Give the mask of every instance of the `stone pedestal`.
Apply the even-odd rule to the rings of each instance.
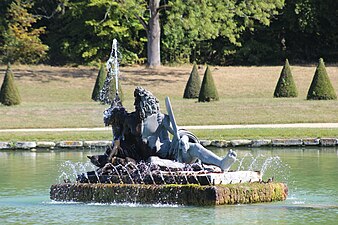
[[[155,185],[133,184],[83,184],[79,183],[73,184],[68,183],[52,185],[50,191],[50,199],[57,201],[69,201],[89,203],[127,203],[150,204],[172,204],[185,205],[208,206],[230,204],[241,204],[256,203],[278,201],[282,201],[286,199],[288,193],[288,189],[286,185],[282,183],[264,183],[257,182],[253,183],[247,183],[207,186],[203,186],[194,184],[184,185]]]

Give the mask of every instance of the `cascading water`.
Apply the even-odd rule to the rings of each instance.
[[[264,180],[270,179],[273,178],[283,182],[287,182],[289,178],[290,170],[290,169],[289,165],[283,162],[279,156],[265,156],[264,154],[260,154],[254,155],[251,153],[245,153],[243,157],[237,159],[238,167],[237,166],[237,171],[245,170],[250,171],[260,171]]]
[[[156,165],[143,162],[136,164],[130,162],[125,165],[119,164],[117,165],[109,164],[109,169],[108,178],[117,177],[114,181],[118,183],[141,184],[145,183],[152,184],[165,184],[168,182],[174,182],[175,184],[184,183],[189,184],[191,180],[189,182],[189,177],[195,177],[196,183],[200,183],[196,175],[208,175],[208,170],[199,165],[187,165],[187,167],[181,170],[172,171],[172,168],[160,168]],[[273,178],[286,182],[288,181],[289,175],[290,167],[281,160],[279,156],[265,156],[262,154],[254,155],[250,153],[246,153],[243,157],[238,159],[238,166],[236,171],[260,171],[264,181]],[[84,163],[67,161],[62,163],[59,169],[60,174],[58,180],[59,183],[68,182],[74,182],[79,181],[79,174],[82,174],[82,179],[87,179],[89,183],[92,182],[101,182],[98,173],[99,169],[89,162]],[[94,171],[96,174],[92,173],[94,177],[94,181],[89,178],[87,171]],[[211,185],[212,181],[208,180],[209,185]]]
[[[77,162],[65,161],[59,166],[58,170],[60,174],[57,179],[58,183],[71,182],[76,182],[79,173],[80,174],[86,174],[86,171],[91,171],[96,169],[96,168],[92,163],[88,162],[83,163],[81,162]]]

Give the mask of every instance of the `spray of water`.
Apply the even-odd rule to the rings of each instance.
[[[115,79],[115,86],[116,94],[118,94],[118,85],[119,69],[118,54],[119,56],[117,41],[115,38],[113,41],[112,48],[109,59],[106,63],[107,72],[107,76],[102,89],[99,96],[100,101],[104,104],[111,104],[115,95],[111,96],[111,81],[114,77]]]
[[[96,169],[94,165],[90,162],[83,163],[81,162],[73,162],[68,160],[64,162],[59,166],[58,171],[60,175],[58,176],[57,181],[58,183],[71,182],[73,183],[76,182],[77,176],[82,173],[86,175],[87,171],[91,171]]]
[[[288,182],[288,181],[290,177],[290,166],[284,162],[283,162],[279,156],[266,156],[263,154],[254,155],[251,153],[246,153],[242,158],[238,158],[237,160],[238,168],[237,166],[237,171],[243,170],[254,171],[259,171],[262,173],[263,179],[264,180],[271,178],[280,182]]]
[[[287,164],[283,162],[279,156],[265,156],[262,154],[254,155],[250,153],[246,153],[243,157],[239,157],[234,165],[235,168],[237,163],[237,171],[260,171],[263,179],[265,181],[272,178],[276,181],[281,182],[288,183],[290,176],[290,168]],[[115,165],[110,164],[110,169],[108,174],[112,176],[116,176],[121,183],[147,183],[149,182],[155,184],[159,182],[162,183],[166,183],[166,179],[160,168],[155,165],[141,162],[137,164],[129,163],[126,165]],[[58,183],[70,182],[72,183],[77,181],[79,174],[83,174],[89,181],[87,171],[94,171],[98,181],[100,181],[100,176],[97,172],[97,168],[90,162],[83,163],[81,162],[76,162],[66,161],[59,166],[59,172]],[[173,171],[169,168],[166,169],[166,175],[172,176],[172,181],[177,184],[185,181],[177,181],[177,175],[181,175],[185,180],[189,184],[187,172],[191,171],[199,171],[199,174],[206,174],[209,172],[202,168],[194,168],[190,165],[185,170],[180,173],[176,173],[179,171]],[[159,177],[162,181],[156,181]],[[196,172],[192,174],[196,176]],[[212,184],[210,180],[208,184]]]

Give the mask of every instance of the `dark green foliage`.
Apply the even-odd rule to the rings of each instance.
[[[105,82],[107,72],[106,71],[105,64],[101,64],[100,69],[98,75],[96,79],[95,85],[93,90],[91,99],[95,101],[99,101],[100,91],[102,88],[104,84],[104,80]]]
[[[11,64],[8,64],[6,72],[0,92],[0,102],[4,105],[10,106],[13,105],[17,105],[21,103],[21,98],[18,90],[14,82],[14,76],[11,70],[10,65]]]
[[[161,6],[158,10],[161,20],[161,55],[162,63],[171,64],[192,62],[196,60],[198,64],[221,65],[278,65],[281,58],[288,58],[294,63],[312,63],[317,60],[319,55],[326,59],[330,63],[336,63],[338,59],[338,25],[337,8],[338,0],[277,0],[247,1],[241,0],[199,1],[187,0],[185,1],[160,1]],[[120,1],[78,0],[74,1],[64,0],[43,0],[25,1],[21,0],[19,5],[14,3],[20,1],[8,0],[0,0],[0,57],[3,63],[12,58],[21,62],[36,62],[41,59],[53,65],[95,64],[110,53],[113,38],[118,39],[121,56],[120,64],[143,63],[147,61],[147,29],[149,21],[149,3],[154,1],[137,0]],[[26,7],[21,7],[29,2],[33,3]],[[29,21],[29,26],[22,27],[20,27]],[[45,44],[49,47],[47,53]]]
[[[199,76],[196,63],[194,63],[193,68],[185,88],[183,98],[189,98],[187,99],[194,98],[198,98],[201,85],[201,81]]]
[[[317,67],[311,84],[307,95],[307,99],[310,100],[328,100],[337,99],[337,97],[334,89],[327,74],[323,59],[321,58],[320,57],[319,63]]]
[[[292,75],[288,59],[286,59],[285,62],[285,64],[282,70],[277,84],[274,93],[274,97],[297,97],[298,93],[297,94],[297,89],[294,81]]]
[[[100,90],[99,95],[99,96],[102,94],[101,99],[97,99],[103,104],[111,104],[114,99],[116,96],[116,80],[114,75],[109,82],[108,84],[106,79],[105,81],[102,89]],[[124,99],[124,97],[120,81],[119,79],[118,88],[118,92],[119,98],[121,101],[121,103]],[[101,92],[102,90],[102,93]]]
[[[218,93],[210,70],[208,66],[207,66],[203,79],[202,83],[201,88],[198,99],[199,102],[209,102],[213,100],[219,100]]]

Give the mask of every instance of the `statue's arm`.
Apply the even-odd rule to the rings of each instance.
[[[114,140],[113,138],[112,149],[109,155],[108,156],[108,160],[111,161],[113,157],[117,155],[118,151],[120,148],[120,142],[122,138],[123,140],[123,127],[122,129],[119,125],[118,127],[112,127],[113,134]]]
[[[170,119],[168,115],[164,114],[164,117],[162,121],[162,126],[163,126],[168,130],[170,134],[175,135],[174,131],[171,125]]]

